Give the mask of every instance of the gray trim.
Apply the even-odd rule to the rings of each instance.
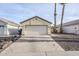
[[[46,20],[38,16],[34,16],[34,17],[28,19],[21,22],[19,23],[21,24],[34,18],[38,18],[47,22],[51,24],[53,23],[51,22]]]

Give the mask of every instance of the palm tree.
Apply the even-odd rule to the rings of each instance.
[[[54,5],[54,33],[56,33],[56,14],[57,16],[56,11],[56,2]]]
[[[63,17],[64,15],[65,3],[61,3],[62,7],[63,5],[62,9],[61,20],[60,29],[60,33],[63,33],[62,24],[63,26]]]

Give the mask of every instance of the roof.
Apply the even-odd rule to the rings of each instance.
[[[19,26],[19,24],[13,22],[3,18],[0,18],[0,21],[2,21],[10,25],[17,26]]]
[[[75,25],[79,24],[79,19],[71,21],[70,21],[63,24],[63,26],[66,26]],[[59,25],[61,24],[57,25],[57,27],[61,26]]]
[[[75,25],[79,24],[79,19],[78,19],[76,20],[75,20],[64,23],[64,26]]]
[[[53,23],[49,21],[42,18],[38,16],[34,16],[34,17],[28,19],[21,22],[20,21],[21,24],[34,18],[38,18],[47,22],[51,24]]]

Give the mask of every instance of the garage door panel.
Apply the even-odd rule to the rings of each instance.
[[[47,34],[47,26],[26,26],[26,34]]]

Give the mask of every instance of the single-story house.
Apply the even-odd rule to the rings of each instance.
[[[20,21],[20,26],[22,30],[22,35],[32,35],[43,34],[47,35],[45,34],[51,34],[51,25],[52,23],[51,22],[44,19],[38,16],[34,16],[34,17],[28,19],[21,22]]]
[[[18,34],[18,31],[19,25],[13,22],[3,18],[0,18],[0,35],[13,35]]]
[[[79,19],[75,20],[64,23],[62,29],[63,27],[63,32],[65,33],[78,34],[79,34]],[[61,30],[59,29],[60,27],[58,24],[57,29],[59,31]]]

